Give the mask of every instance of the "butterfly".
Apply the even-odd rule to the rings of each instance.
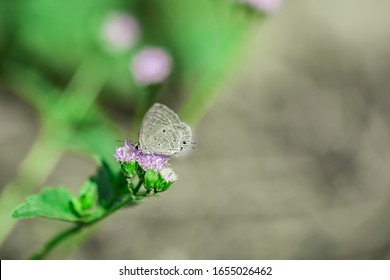
[[[139,133],[139,148],[143,153],[164,155],[169,156],[175,155],[176,156],[183,150],[191,144],[191,140],[192,134],[191,129],[188,125],[181,121],[176,113],[165,105],[156,102],[146,113],[142,121]]]

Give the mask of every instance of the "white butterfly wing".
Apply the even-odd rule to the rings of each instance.
[[[152,153],[166,155],[175,155],[189,145],[191,140],[191,130],[189,126],[182,122],[180,120],[176,113],[163,104],[155,103],[148,111],[145,115],[141,125],[139,136],[139,140],[141,151],[148,153]]]

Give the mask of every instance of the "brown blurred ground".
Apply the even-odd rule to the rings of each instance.
[[[256,32],[250,43],[249,49],[233,76],[223,88],[220,97],[196,129],[197,151],[173,163],[179,178],[170,191],[148,201],[134,209],[122,211],[106,221],[78,252],[69,257],[79,259],[311,259],[390,259],[390,176],[388,171],[390,163],[390,90],[390,20],[387,15],[390,8],[389,1],[324,1],[290,0]],[[0,164],[1,185],[13,177],[17,165],[37,134],[37,120],[30,121],[34,113],[26,105],[2,92],[0,96],[1,153]],[[1,258],[24,258],[50,236],[60,230],[57,222],[38,220],[20,221],[1,251]],[[95,169],[91,162],[79,156],[69,154],[64,157],[56,171],[48,180],[48,184],[77,186]]]

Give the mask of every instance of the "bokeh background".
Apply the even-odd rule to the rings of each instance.
[[[390,78],[390,35],[389,2],[384,0],[364,1],[336,1],[286,0],[278,10],[268,13],[261,13],[228,1],[113,1],[85,0],[82,4],[77,1],[2,1],[0,5],[0,189],[1,240],[0,255],[1,259],[24,259],[67,224],[41,219],[11,221],[7,210],[21,203],[26,195],[36,192],[44,185],[70,187],[74,192],[97,167],[92,155],[112,156],[118,140],[128,136],[135,137],[142,110],[156,100],[168,104],[192,125],[197,148],[172,162],[179,179],[170,190],[133,208],[122,210],[106,220],[78,248],[58,248],[49,258],[90,259],[390,259],[390,148]],[[157,45],[166,48],[173,57],[173,71],[169,79],[158,87],[140,86],[133,81],[127,67],[132,54],[146,45]],[[96,33],[107,11],[124,9],[139,19],[143,37],[133,50],[116,53],[104,47]]]

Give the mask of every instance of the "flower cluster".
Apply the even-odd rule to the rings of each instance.
[[[170,157],[168,156],[156,154],[146,154],[141,151],[128,140],[126,139],[123,147],[116,147],[116,152],[114,156],[120,163],[131,162],[136,161],[145,171],[148,169],[152,169],[160,173],[163,169],[169,166],[168,160],[169,162]]]
[[[136,174],[144,181],[144,185],[147,190],[153,190],[159,192],[164,191],[169,188],[172,183],[177,180],[177,176],[169,166],[169,161],[170,157],[168,156],[157,154],[150,154],[144,153],[136,146],[126,139],[123,147],[117,147],[114,156],[120,164],[125,175],[130,178]]]

